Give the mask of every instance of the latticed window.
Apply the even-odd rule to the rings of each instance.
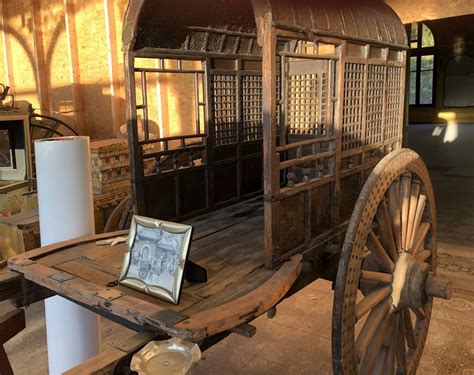
[[[409,105],[429,105],[433,104],[434,92],[434,66],[435,60],[434,47],[435,43],[433,34],[426,24],[420,23],[414,23],[409,26],[410,44],[410,55],[411,53],[409,68],[410,66],[410,88]]]

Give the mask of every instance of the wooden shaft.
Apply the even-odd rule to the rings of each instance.
[[[429,222],[423,222],[420,226],[418,230],[413,243],[413,247],[409,251],[413,254],[411,255],[417,256],[416,255],[422,247],[424,243],[427,234],[431,226]]]
[[[423,216],[424,211],[426,204],[426,196],[424,195],[420,195],[417,203],[416,212],[414,220],[414,224],[413,224],[409,242],[407,246],[408,249],[411,249],[413,247],[413,243],[415,239],[417,231],[421,223]]]
[[[390,256],[392,260],[396,261],[398,258],[398,253],[396,245],[394,238],[387,207],[385,200],[382,200],[377,210],[376,215],[376,219],[379,226],[379,234],[385,249],[386,249]]]
[[[412,234],[415,221],[415,217],[418,200],[420,189],[420,185],[419,181],[414,181],[411,185],[409,205],[406,238],[405,239],[406,242],[404,243],[405,249],[409,248],[411,241]]]
[[[383,264],[384,264],[389,271],[394,271],[395,265],[372,230],[368,234],[367,246],[374,256]]]
[[[361,272],[361,279],[365,280],[376,281],[386,283],[391,283],[393,280],[393,276],[394,275],[380,272],[369,271],[363,270]]]
[[[426,281],[425,288],[425,292],[427,296],[436,297],[448,300],[450,300],[452,296],[452,283],[450,280],[446,280],[435,277],[432,273],[429,273]]]
[[[402,246],[404,246],[406,242],[407,232],[408,219],[409,209],[410,191],[411,179],[410,175],[406,174],[401,177],[400,191],[401,213],[401,221],[402,227],[401,234]]]
[[[354,311],[357,321],[369,311],[381,302],[388,296],[389,296],[392,290],[392,286],[385,286],[372,292],[359,302],[355,307]]]
[[[401,233],[401,222],[400,199],[400,186],[399,180],[394,181],[389,188],[388,196],[388,200],[389,210],[393,227],[393,229],[397,250],[399,253],[402,248]]]

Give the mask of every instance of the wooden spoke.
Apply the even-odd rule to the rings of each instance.
[[[389,271],[393,272],[395,266],[394,263],[372,230],[368,232],[367,246],[371,252],[379,262],[381,264],[385,266]]]
[[[400,252],[402,248],[401,231],[401,223],[400,200],[400,183],[398,179],[390,185],[388,192],[388,201],[389,211],[393,229],[394,238],[396,246],[398,252]]]
[[[424,195],[420,195],[417,204],[415,216],[414,221],[410,235],[410,237],[407,248],[410,249],[413,247],[413,243],[415,239],[419,226],[420,226],[426,204],[426,196]]]
[[[427,250],[423,250],[423,251],[417,253],[415,256],[416,259],[423,262],[427,261],[427,260],[431,255],[431,251]]]
[[[367,319],[362,328],[355,344],[357,358],[362,358],[366,351],[367,347],[372,340],[374,336],[379,330],[379,328],[390,309],[390,303],[381,303],[373,309],[370,313]]]
[[[421,249],[424,244],[425,239],[428,232],[431,226],[429,222],[423,222],[419,227],[419,228],[417,232],[413,243],[413,247],[409,250],[414,255],[416,255],[420,249]]]
[[[398,315],[398,332],[396,352],[397,374],[407,374],[406,351],[405,338],[404,331],[405,329],[404,324],[403,313]]]
[[[378,358],[380,354],[383,343],[386,336],[386,331],[388,327],[390,320],[390,316],[386,315],[381,325],[380,329],[370,342],[363,359],[360,371],[361,374],[373,374],[374,372],[375,362]]]
[[[414,225],[416,212],[420,190],[420,182],[416,180],[412,182],[410,192],[410,201],[409,206],[407,226],[406,241],[404,244],[405,248],[406,249],[410,248],[409,245],[411,242],[412,233]]]
[[[391,286],[386,286],[378,289],[372,292],[362,299],[355,307],[355,315],[357,320],[364,316],[365,314],[376,306],[381,302],[388,296],[390,295],[391,291]]]
[[[410,312],[407,308],[403,311],[405,330],[405,335],[408,347],[412,349],[416,349],[416,341],[414,333],[413,325],[411,317]]]
[[[384,353],[385,351],[385,358],[379,363],[383,365],[378,372],[378,365],[375,373],[380,374],[393,374],[395,369],[395,360],[396,348],[398,332],[398,314],[392,314],[390,324],[386,334],[386,339],[383,348]]]
[[[389,354],[390,365],[389,369],[391,374],[395,373],[396,367],[396,356],[397,346],[400,334],[399,331],[399,316],[398,314],[394,316],[393,327],[390,349]]]
[[[404,174],[401,178],[400,196],[401,208],[401,221],[402,227],[401,234],[402,240],[402,247],[406,243],[407,231],[408,217],[409,211],[410,193],[411,179],[410,175]]]
[[[375,281],[385,283],[391,283],[393,280],[393,276],[394,275],[380,272],[362,270],[361,273],[361,279],[366,280]]]
[[[411,311],[416,315],[418,319],[424,319],[426,318],[426,314],[422,307],[415,308],[411,308],[410,306]]]
[[[380,351],[377,356],[375,363],[374,369],[373,370],[373,374],[390,374],[388,366],[389,366],[389,358],[388,360],[390,348],[384,344],[381,347]]]
[[[398,253],[396,245],[393,234],[392,226],[390,222],[390,219],[387,205],[384,199],[382,199],[377,210],[376,215],[376,220],[378,225],[379,231],[378,231],[384,246],[387,250],[392,260],[396,261],[398,258]]]

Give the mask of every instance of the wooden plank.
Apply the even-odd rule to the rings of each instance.
[[[64,371],[64,375],[80,375],[84,374],[99,375],[112,374],[115,367],[120,360],[126,357],[128,353],[122,351],[116,348],[112,347],[108,347],[102,351],[98,354],[75,367],[65,372]]]
[[[160,319],[168,311],[180,311],[185,314],[199,314],[219,309],[222,305],[230,307],[225,309],[224,316],[216,315],[217,320],[223,319],[224,328],[231,324],[230,329],[247,321],[270,308],[282,297],[299,272],[298,265],[294,259],[286,264],[276,273],[265,269],[262,251],[263,238],[261,210],[253,210],[262,202],[251,202],[225,212],[234,214],[224,227],[217,225],[218,231],[207,230],[205,222],[201,225],[207,234],[193,242],[192,259],[208,269],[208,282],[190,284],[183,289],[182,302],[177,306],[120,285],[110,288],[111,292],[118,292],[117,297],[111,301],[105,298],[108,283],[117,279],[121,268],[125,243],[113,247],[95,245],[97,238],[111,238],[127,232],[120,232],[69,241],[34,250],[22,256],[11,260],[10,267],[22,273],[26,279],[52,290],[101,314],[123,319],[130,323],[160,332],[165,331],[173,335],[176,329]],[[205,338],[208,334],[197,327],[198,331],[178,328],[182,333],[181,337]],[[63,281],[51,277],[60,272],[65,272],[73,277]],[[217,322],[212,329],[219,333],[221,324]],[[274,293],[267,284],[276,285]],[[275,275],[282,272],[281,278],[275,279]],[[214,217],[224,217],[221,212]],[[207,318],[213,320],[213,313]],[[293,265],[288,271],[289,264]],[[300,255],[295,259],[301,259]]]
[[[111,374],[121,360],[135,352],[152,340],[162,338],[156,335],[156,334],[148,332],[140,332],[128,338],[123,342],[107,347],[97,355],[80,364],[64,373],[64,375],[73,375],[92,374],[96,375]]]
[[[276,271],[272,277],[258,288],[242,297],[208,310],[203,311],[193,315],[188,319],[176,324],[171,335],[194,341],[196,341],[230,329],[244,323],[251,321],[268,310],[280,301],[294,283],[301,271],[302,267],[301,262],[303,256],[299,254],[294,256],[291,260],[283,264],[278,271]]]
[[[89,235],[69,240],[56,243],[46,246],[35,249],[15,257],[9,260],[9,263],[19,263],[23,260],[28,259],[34,260],[51,254],[60,251],[64,251],[64,249],[70,248],[96,241],[105,239],[112,238],[119,236],[123,236],[128,234],[128,230],[124,230],[126,231],[121,231],[106,233],[98,235]]]

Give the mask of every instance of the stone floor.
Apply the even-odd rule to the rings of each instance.
[[[191,371],[195,374],[332,374],[330,350],[332,295],[329,282],[318,280],[279,305],[277,314],[272,321],[263,316],[252,322],[257,328],[257,334],[250,339],[233,334],[204,353],[202,361]],[[474,182],[474,178],[450,176],[442,171],[433,171],[432,176],[437,197],[439,228],[440,275],[454,279],[455,297],[451,302],[436,301],[427,342],[418,373],[423,374],[474,374]],[[47,361],[43,306],[39,303],[27,309],[27,329],[6,344],[6,349],[17,375],[47,374]],[[113,323],[101,320],[103,345],[109,344],[132,333]],[[0,307],[0,314],[8,310],[8,305],[4,302]]]

